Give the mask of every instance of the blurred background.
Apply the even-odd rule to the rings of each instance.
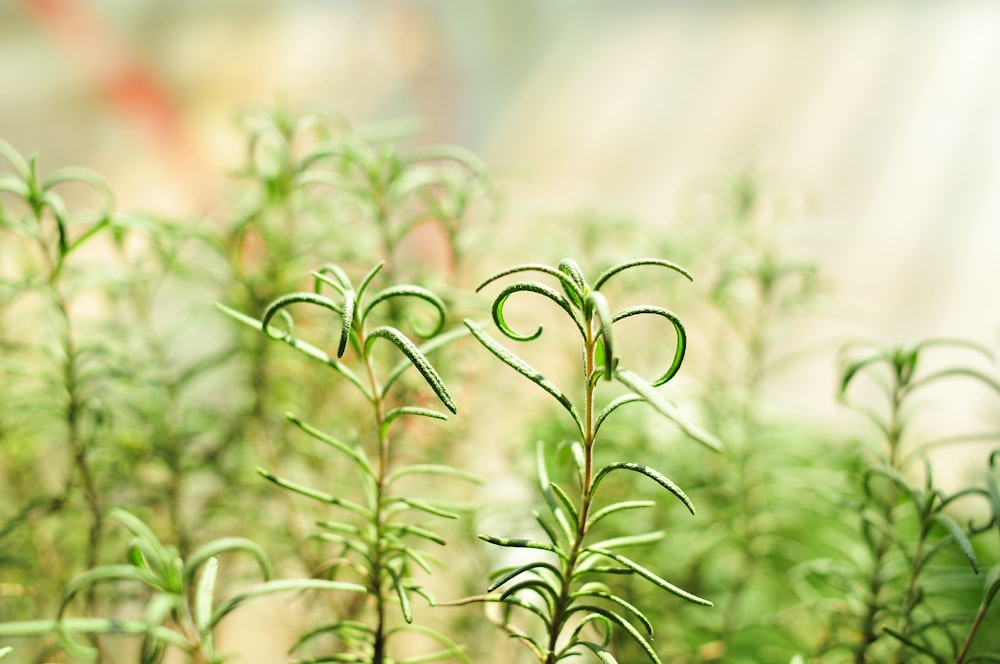
[[[544,224],[566,237],[587,215],[626,220],[632,231],[668,238],[700,223],[703,195],[748,172],[782,196],[782,214],[794,218],[781,240],[791,253],[819,265],[823,294],[816,307],[786,335],[794,348],[817,350],[778,386],[785,409],[829,416],[836,411],[833,354],[841,341],[859,335],[897,342],[936,336],[960,337],[1000,347],[1000,3],[968,0],[874,1],[460,0],[0,0],[0,136],[24,154],[38,154],[44,171],[75,164],[101,171],[117,194],[119,209],[148,211],[190,221],[221,215],[245,146],[235,118],[241,109],[276,105],[334,108],[356,125],[407,118],[420,122],[423,140],[460,144],[483,156],[507,198],[498,234],[513,235]],[[972,390],[969,411],[996,424],[981,391]],[[526,243],[517,261],[553,259]],[[714,354],[709,342],[697,341],[693,361]]]
[[[421,122],[427,139],[460,143],[481,154],[497,173],[512,202],[512,217],[587,207],[625,211],[651,223],[670,223],[681,217],[691,191],[709,179],[751,168],[801,194],[809,244],[847,309],[838,314],[872,334],[896,339],[954,333],[992,344],[998,339],[997,294],[1000,270],[1000,4],[957,0],[910,2],[571,2],[567,0],[439,1],[260,0],[7,0],[0,4],[0,134],[23,152],[38,152],[47,168],[79,163],[104,172],[120,196],[121,206],[175,214],[210,213],[239,157],[240,141],[233,124],[234,112],[250,104],[319,104],[340,110],[354,123],[411,116]]]

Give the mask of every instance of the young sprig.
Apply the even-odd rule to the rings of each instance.
[[[504,306],[517,293],[535,293],[556,304],[572,321],[582,347],[583,404],[575,403],[549,379],[470,320],[464,322],[475,338],[500,360],[542,388],[570,414],[580,438],[570,445],[579,483],[573,496],[556,482],[550,481],[541,445],[538,454],[538,476],[550,516],[534,515],[546,540],[513,539],[482,535],[481,539],[494,545],[539,551],[544,558],[497,572],[487,592],[505,588],[498,596],[489,594],[464,600],[505,603],[503,626],[514,637],[523,640],[541,663],[552,664],[587,650],[604,663],[617,661],[609,650],[612,629],[620,629],[633,638],[653,663],[661,662],[652,645],[653,628],[649,619],[627,599],[616,594],[604,580],[615,574],[635,574],[661,589],[697,604],[712,605],[709,601],[677,587],[654,572],[618,552],[620,548],[654,542],[663,532],[650,532],[593,542],[589,535],[595,524],[616,513],[654,506],[651,501],[623,501],[601,507],[597,506],[597,488],[613,471],[628,470],[650,478],[682,502],[693,514],[694,506],[685,493],[663,473],[637,462],[615,462],[595,468],[594,446],[602,424],[618,407],[643,401],[677,425],[688,436],[717,452],[722,447],[715,437],[687,419],[655,389],[675,377],[686,354],[686,330],[677,315],[662,306],[642,305],[624,308],[614,313],[601,290],[615,275],[640,266],[662,267],[691,279],[686,270],[663,259],[642,259],[616,265],[588,283],[577,263],[566,258],[555,268],[542,264],[518,265],[494,274],[480,285],[479,290],[498,279],[525,272],[536,272],[554,278],[559,288],[538,281],[520,280],[503,287],[492,304],[492,320],[503,335],[517,342],[530,342],[542,336],[542,326],[527,334],[516,332],[505,319]],[[641,315],[663,318],[671,328],[676,342],[668,369],[651,381],[621,364],[613,326],[621,320]],[[597,412],[596,390],[602,382],[622,384],[631,392],[618,396]],[[515,607],[537,616],[543,630],[527,631],[508,621]]]
[[[234,610],[253,598],[276,593],[310,590],[335,590],[356,593],[365,591],[364,587],[357,584],[315,579],[272,580],[272,564],[267,555],[256,543],[241,537],[225,537],[207,543],[183,560],[175,547],[165,545],[144,522],[127,511],[115,509],[109,514],[133,534],[127,549],[127,563],[97,566],[81,574],[65,588],[56,619],[0,624],[0,637],[30,638],[55,633],[66,653],[81,659],[92,659],[99,656],[100,651],[77,640],[75,636],[84,635],[91,637],[118,635],[142,637],[141,664],[160,664],[171,648],[187,653],[196,664],[216,664],[223,661],[214,644],[214,633],[220,622]],[[69,615],[74,599],[97,584],[129,583],[145,588],[145,605],[141,619],[110,617],[73,617]],[[262,581],[222,601],[215,599],[220,556],[235,553],[247,555],[253,560],[263,577]],[[0,657],[11,650],[0,648]]]
[[[852,509],[861,516],[861,534],[872,562],[867,578],[862,579],[862,610],[858,616],[858,633],[852,646],[859,662],[877,656],[882,661],[907,661],[917,652],[938,662],[954,662],[960,643],[956,617],[943,617],[939,605],[954,601],[954,586],[936,587],[932,565],[944,551],[957,549],[975,575],[981,570],[971,539],[991,528],[992,523],[961,525],[952,514],[957,502],[967,497],[993,502],[992,487],[967,487],[949,495],[935,485],[932,466],[926,455],[929,450],[959,443],[996,441],[997,432],[954,433],[918,443],[907,451],[904,446],[911,442],[915,396],[948,379],[960,378],[1000,395],[1000,382],[972,365],[956,364],[921,372],[928,350],[942,348],[971,350],[991,359],[989,351],[978,344],[956,339],[929,339],[913,345],[890,346],[876,342],[860,341],[847,345],[842,354],[840,398],[871,421],[878,430],[879,445],[884,449],[862,474],[861,502]],[[885,396],[885,405],[881,410],[871,405],[870,400],[848,399],[850,391],[863,376],[871,380]],[[910,469],[915,462],[923,462],[922,481],[912,479]]]
[[[341,645],[341,650],[316,661],[346,661],[379,664],[390,662],[389,641],[405,632],[418,632],[440,643],[441,650],[421,655],[419,662],[454,658],[469,661],[460,648],[439,632],[413,624],[412,595],[418,595],[434,605],[430,591],[414,579],[414,567],[430,573],[428,558],[416,542],[446,543],[443,537],[407,515],[415,513],[431,517],[458,518],[436,501],[399,495],[396,482],[410,475],[445,476],[473,479],[468,474],[447,466],[424,463],[395,468],[393,450],[398,441],[391,433],[393,423],[403,416],[419,416],[446,421],[449,415],[436,409],[397,403],[399,397],[389,392],[408,368],[414,367],[448,411],[455,414],[457,405],[427,355],[465,334],[465,329],[445,332],[446,311],[441,297],[417,285],[392,285],[368,295],[372,283],[384,265],[380,263],[368,272],[356,288],[342,268],[331,264],[313,273],[314,291],[285,294],[267,306],[260,321],[220,306],[224,312],[282,342],[341,375],[362,394],[372,410],[374,428],[365,442],[347,443],[288,414],[289,421],[312,438],[332,448],[350,464],[361,485],[353,488],[362,498],[324,492],[261,469],[260,473],[273,484],[334,508],[344,516],[318,522],[315,537],[336,549],[332,563],[322,572],[333,575],[343,571],[361,581],[373,605],[370,620],[354,614],[307,631],[292,649],[314,644],[321,636],[333,636]],[[293,319],[287,307],[306,304],[328,310],[340,319],[335,351],[330,353],[293,335]],[[383,306],[405,299],[415,300],[431,307],[434,319],[429,327],[410,320],[412,332],[424,340],[419,346],[394,325],[370,325]],[[381,339],[404,355],[388,372],[380,371],[374,354]],[[388,611],[395,604],[406,625],[395,627]]]

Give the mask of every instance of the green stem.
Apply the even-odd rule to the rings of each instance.
[[[378,442],[379,460],[374,501],[374,528],[373,541],[369,544],[372,548],[372,558],[369,573],[369,588],[375,602],[376,620],[373,642],[372,664],[383,664],[387,659],[387,590],[383,588],[385,548],[386,539],[384,535],[385,526],[384,499],[387,493],[387,480],[390,461],[390,449],[389,438],[384,426],[385,418],[385,410],[379,382],[375,371],[374,360],[368,353],[364,358],[372,397],[371,402],[373,409]],[[365,348],[365,333],[363,329],[358,334],[360,347]]]
[[[953,664],[964,664],[969,651],[977,633],[998,591],[1000,591],[1000,579],[991,585],[981,603],[968,635],[958,656]]]
[[[595,386],[591,379],[595,369],[595,352],[596,342],[592,329],[588,328],[585,340],[585,364],[584,368],[585,392],[584,429],[583,442],[585,466],[583,476],[581,505],[574,539],[568,556],[562,567],[563,572],[560,592],[554,607],[546,654],[545,664],[556,664],[558,657],[558,641],[568,618],[567,612],[571,607],[572,582],[587,533],[587,524],[592,504],[592,491],[594,471],[593,452],[595,438],[594,421],[594,398]]]

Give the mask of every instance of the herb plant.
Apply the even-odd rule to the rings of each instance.
[[[216,540],[202,546],[184,561],[174,547],[165,546],[144,523],[132,514],[116,508],[110,515],[123,524],[134,536],[128,546],[127,564],[97,566],[80,575],[67,586],[55,620],[0,624],[0,635],[21,637],[57,632],[67,653],[85,660],[100,655],[98,650],[77,641],[73,635],[133,634],[143,637],[139,661],[143,664],[156,664],[163,661],[169,647],[173,646],[187,653],[196,664],[214,664],[224,661],[215,651],[213,633],[219,622],[240,605],[252,598],[279,592],[319,589],[364,592],[364,587],[354,584],[312,579],[272,581],[272,566],[265,552],[252,541],[235,537]],[[69,607],[77,596],[99,584],[131,581],[146,586],[150,592],[141,621],[124,618],[68,617]],[[264,581],[217,604],[215,594],[220,555],[235,552],[247,553],[258,566]]]
[[[337,493],[314,489],[264,470],[259,472],[273,484],[329,506],[355,519],[335,518],[318,521],[316,539],[329,543],[335,552],[319,573],[335,576],[342,573],[358,578],[371,600],[371,618],[352,614],[306,632],[292,650],[330,634],[343,644],[332,660],[382,664],[392,661],[431,661],[453,657],[468,661],[453,642],[435,630],[413,626],[412,595],[419,595],[433,605],[434,599],[429,590],[414,579],[413,567],[431,573],[430,563],[413,541],[444,545],[443,536],[403,515],[413,512],[442,519],[459,516],[432,500],[401,495],[397,487],[408,476],[469,476],[452,467],[430,464],[395,465],[394,448],[398,443],[391,434],[395,421],[410,416],[447,420],[447,413],[419,405],[394,405],[391,392],[408,368],[415,368],[446,410],[456,413],[456,403],[426,354],[456,339],[456,333],[442,333],[446,321],[445,304],[435,293],[416,285],[392,285],[370,294],[367,290],[384,266],[379,262],[355,287],[344,270],[332,264],[312,273],[315,291],[286,294],[270,304],[259,321],[222,306],[224,312],[284,343],[340,375],[359,391],[370,408],[371,426],[365,440],[345,441],[314,428],[293,415],[287,417],[294,426],[343,456],[350,466],[342,476],[359,476],[361,499],[356,501]],[[297,304],[317,305],[338,317],[335,351],[330,353],[293,335],[293,320],[287,308]],[[413,333],[425,341],[420,347],[393,325],[372,325],[373,315],[406,298],[430,306],[435,320],[428,326],[412,322]],[[445,649],[410,660],[390,657],[390,640],[407,631],[418,631],[440,642]],[[380,371],[380,341],[394,347],[404,358],[386,372]],[[394,626],[394,603],[407,626]],[[343,360],[349,348],[356,359],[356,369]],[[331,661],[321,657],[312,661]]]
[[[221,661],[230,654],[225,617],[255,596],[289,591],[292,661],[414,664],[438,660],[555,663],[577,658],[609,662],[981,662],[1000,661],[995,612],[1000,555],[999,458],[946,490],[927,452],[950,445],[1000,440],[952,419],[943,435],[926,436],[918,420],[934,389],[955,378],[1000,393],[991,371],[960,363],[930,364],[938,353],[985,350],[963,341],[928,341],[911,346],[853,343],[842,353],[840,394],[875,427],[858,445],[785,409],[767,381],[788,357],[788,321],[814,299],[815,270],[789,253],[780,223],[789,202],[754,176],[741,176],[702,202],[710,215],[666,234],[626,216],[578,215],[555,231],[541,224],[532,251],[577,252],[605,270],[589,282],[575,261],[523,264],[511,258],[504,227],[489,244],[475,239],[475,224],[496,212],[494,191],[481,160],[460,147],[417,145],[399,125],[357,129],[333,113],[254,108],[241,116],[246,149],[232,210],[222,220],[180,220],[117,212],[110,188],[90,171],[71,167],[51,173],[0,140],[0,656],[5,663]],[[469,481],[507,454],[542,493],[533,521],[474,526]],[[497,399],[495,357],[561,404],[539,423],[529,389],[523,405],[475,407]],[[482,255],[506,266],[478,287],[497,291],[489,309],[496,331],[472,320],[487,309],[464,287]],[[719,324],[704,356],[689,352],[687,331],[676,313],[653,303],[666,297],[701,329]],[[642,243],[697,269],[708,289],[689,288],[686,269],[660,259],[632,260]],[[666,396],[682,387],[704,428],[689,422]],[[698,516],[696,528],[659,500],[665,490]],[[480,540],[498,561],[484,593]],[[509,659],[495,631],[479,610],[513,636]],[[716,450],[726,440],[724,456],[679,443],[688,436]],[[501,416],[501,445],[484,451],[481,439],[494,437]],[[693,357],[703,367],[689,379],[678,370]],[[570,372],[551,360],[562,352],[577,361]],[[554,341],[541,365],[532,354]],[[704,605],[687,611],[673,596]],[[228,316],[206,315],[215,301]],[[526,331],[521,317],[545,323]]]
[[[489,591],[503,589],[500,594],[475,597],[469,601],[495,601],[505,604],[502,625],[512,636],[524,642],[540,662],[551,664],[588,651],[602,662],[617,662],[608,647],[612,630],[621,628],[636,641],[652,662],[660,662],[652,643],[653,625],[641,610],[613,590],[607,579],[616,574],[635,574],[665,591],[693,603],[711,606],[710,602],[672,584],[653,571],[621,553],[619,549],[654,542],[662,536],[661,531],[597,540],[591,533],[600,522],[614,514],[653,507],[650,501],[623,501],[601,506],[597,489],[613,472],[623,470],[646,476],[674,495],[694,514],[694,505],[681,488],[661,472],[641,463],[620,461],[600,465],[595,461],[596,444],[601,425],[613,412],[630,403],[644,402],[679,426],[688,435],[717,452],[722,447],[715,438],[684,418],[678,409],[655,390],[678,374],[687,345],[685,328],[675,313],[656,305],[639,305],[613,312],[601,288],[618,273],[642,266],[664,268],[690,278],[684,269],[665,260],[647,259],[623,263],[609,269],[590,284],[575,261],[565,259],[555,268],[542,264],[524,264],[505,269],[481,283],[479,290],[499,279],[523,272],[537,272],[554,279],[562,291],[537,281],[518,280],[504,287],[492,302],[492,319],[503,335],[517,342],[533,341],[542,335],[542,326],[527,335],[513,330],[505,319],[504,308],[511,295],[531,292],[553,302],[570,318],[578,334],[583,361],[578,379],[583,401],[576,403],[551,381],[469,319],[465,324],[476,339],[497,358],[554,397],[571,418],[579,438],[568,443],[578,482],[572,493],[556,482],[550,481],[542,446],[538,454],[538,476],[549,514],[534,516],[545,535],[545,540],[479,535],[487,543],[542,553],[539,559],[495,572]],[[620,320],[641,315],[657,316],[667,321],[676,337],[673,355],[667,370],[650,382],[621,364],[612,326]],[[597,388],[615,381],[630,390],[599,407]],[[523,611],[541,621],[541,631],[523,627],[510,619],[513,608]]]
[[[881,438],[881,450],[860,470],[860,500],[849,508],[860,516],[860,532],[866,555],[859,562],[842,565],[834,578],[861,602],[851,603],[853,626],[834,634],[829,649],[848,649],[854,662],[904,662],[919,656],[938,663],[961,661],[962,638],[973,618],[962,611],[960,587],[956,582],[943,584],[935,577],[962,579],[949,555],[959,555],[965,562],[967,574],[979,574],[980,566],[971,539],[992,528],[995,515],[978,525],[973,521],[963,527],[953,515],[957,504],[971,498],[991,500],[990,489],[973,485],[950,494],[935,485],[933,468],[925,456],[929,449],[964,442],[995,438],[996,434],[963,432],[914,443],[910,434],[917,396],[945,380],[964,377],[1000,395],[1000,383],[975,367],[954,365],[926,372],[919,371],[921,360],[933,348],[963,348],[988,354],[982,347],[961,340],[933,339],[910,346],[889,346],[868,342],[856,342],[845,347],[840,393],[844,399],[861,376],[869,375],[885,397],[885,408],[880,410],[867,399],[848,402],[874,425]],[[913,466],[919,462],[923,470],[914,477]]]

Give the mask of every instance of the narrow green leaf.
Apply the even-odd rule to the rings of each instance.
[[[502,289],[495,299],[491,308],[492,318],[495,324],[505,336],[517,341],[526,342],[538,338],[543,332],[543,328],[540,324],[531,334],[519,334],[510,327],[504,316],[503,310],[509,298],[516,293],[527,292],[538,294],[554,302],[567,313],[576,326],[582,338],[585,337],[585,323],[578,312],[569,301],[557,291],[549,286],[535,282],[517,282]]]
[[[509,598],[516,595],[522,596],[524,592],[531,592],[538,596],[545,604],[546,609],[550,615],[554,610],[555,605],[557,604],[560,593],[559,589],[554,587],[546,580],[541,578],[536,577],[524,579],[507,587],[500,596],[501,601],[505,601]]]
[[[219,562],[217,557],[210,557],[207,562],[197,585],[194,610],[195,625],[203,638],[210,637],[210,632],[207,628],[211,620],[217,574]]]
[[[365,276],[362,280],[360,285],[357,290],[357,295],[358,299],[361,299],[370,284],[376,275],[383,269],[385,262],[381,261],[374,266]]]
[[[587,525],[587,530],[589,530],[602,519],[617,512],[632,509],[652,507],[656,504],[654,501],[642,500],[644,501],[625,501],[612,504],[593,513],[589,519]]]
[[[424,339],[428,339],[436,335],[443,329],[446,319],[446,305],[440,297],[428,289],[413,285],[399,285],[386,288],[374,295],[364,308],[362,315],[362,321],[366,321],[373,308],[378,305],[393,298],[404,297],[416,298],[431,305],[436,313],[436,318],[430,328],[423,329],[411,319],[410,325],[416,335]]]
[[[424,662],[436,661],[440,659],[455,658],[466,664],[473,664],[465,653],[463,647],[457,644],[446,636],[431,628],[418,625],[403,625],[390,630],[390,636],[400,632],[415,632],[438,642],[444,649],[436,652],[413,656],[398,660],[398,664],[420,664]]]
[[[533,510],[532,515],[536,521],[545,533],[552,545],[558,548],[559,544],[559,538],[553,527],[549,525],[539,512]]]
[[[514,568],[503,573],[488,586],[487,592],[492,592],[509,581],[526,572],[532,572],[537,574],[536,570],[546,570],[550,572],[558,579],[561,575],[561,571],[557,567],[550,563],[545,561],[534,561]]]
[[[411,406],[403,406],[391,410],[386,414],[381,428],[383,437],[385,436],[392,423],[398,418],[402,416],[409,415],[426,417],[439,420],[448,420],[448,415],[436,410],[426,408]]]
[[[273,569],[269,558],[264,550],[255,542],[246,538],[238,537],[226,537],[217,539],[207,543],[189,555],[184,569],[185,581],[190,581],[201,564],[224,553],[233,553],[242,552],[250,555],[257,563],[265,581],[271,579],[273,575]]]
[[[67,634],[88,634],[92,635],[111,634],[126,634],[144,636],[171,644],[186,652],[191,652],[191,645],[182,635],[170,629],[159,626],[151,626],[144,621],[100,618],[65,618],[60,621],[54,620],[43,620],[0,623],[0,638],[19,638],[40,637],[50,635],[60,630]],[[62,643],[63,647],[73,656],[92,660],[97,652],[71,639]]]
[[[392,580],[392,584],[398,598],[402,615],[407,624],[412,623],[412,609],[406,589],[403,585],[400,577],[397,571],[391,567],[386,567],[385,570]]]
[[[662,664],[662,663],[649,641],[638,629],[622,616],[610,610],[600,606],[592,605],[579,605],[571,608],[570,611],[574,613],[582,612],[595,613],[603,616],[613,623],[622,628],[640,647],[649,659],[655,664]]]
[[[548,486],[566,509],[573,523],[579,523],[579,514],[575,506],[569,497],[561,487],[556,482],[549,482]]]
[[[430,607],[436,607],[437,603],[436,599],[430,591],[430,590],[425,587],[415,583],[410,579],[406,586],[408,590],[423,597]]]
[[[607,557],[646,579],[662,589],[690,602],[706,606],[713,606],[712,602],[687,592],[668,582],[646,568],[619,554],[593,547],[586,547],[585,550]]]
[[[301,353],[335,370],[356,386],[370,402],[373,398],[364,384],[349,368],[325,352],[309,343],[289,336],[279,339]],[[214,306],[223,313],[240,322],[259,331],[264,331],[260,321],[216,302]]]
[[[431,575],[432,569],[428,561],[422,554],[412,547],[408,545],[390,532],[387,535],[387,539],[395,545],[387,547],[382,563],[386,565],[392,561],[398,558],[411,561],[426,573]]]
[[[572,593],[572,597],[576,598],[591,597],[596,597],[617,604],[626,610],[637,620],[641,623],[647,635],[651,638],[654,632],[653,626],[650,620],[635,606],[623,598],[610,592],[601,584],[586,584],[593,587],[585,587],[576,592]]]
[[[539,440],[536,444],[536,471],[543,496],[551,512],[562,530],[567,542],[572,542],[576,523],[571,524],[562,510],[558,505],[552,489],[545,458],[545,446],[543,441]],[[557,543],[555,537],[550,535],[553,545]],[[548,526],[542,526],[548,530]]]
[[[401,497],[393,497],[391,502],[404,505],[410,508],[418,510],[432,515],[449,519],[458,519],[459,515],[438,506],[428,501],[414,499]]]
[[[356,302],[355,293],[351,289],[344,292],[344,302],[341,314],[342,323],[336,355],[338,359],[344,356],[354,325]]]
[[[623,369],[618,369],[615,374],[616,379],[638,394],[658,412],[676,424],[683,432],[696,441],[717,452],[722,452],[722,444],[712,435],[698,426],[688,421],[673,404],[662,397],[656,392],[652,385],[631,371]]]
[[[261,328],[271,338],[277,340],[283,340],[291,336],[291,328],[273,333],[270,323],[274,316],[292,304],[305,303],[312,304],[332,311],[339,316],[344,317],[344,309],[332,300],[324,296],[309,292],[297,292],[284,295],[276,299],[267,306],[261,318]]]
[[[421,374],[444,405],[453,413],[457,413],[457,406],[440,376],[424,355],[420,351],[403,333],[393,327],[381,326],[372,330],[366,340],[364,352],[367,356],[375,339],[386,339],[398,348],[410,361]]]
[[[30,169],[28,163],[16,149],[7,141],[0,139],[0,157],[4,158],[12,167],[21,180],[26,180],[30,175]]]
[[[356,449],[334,438],[328,434],[302,421],[292,413],[285,413],[286,419],[304,432],[318,441],[325,443],[349,457],[360,469],[366,476],[374,480],[378,477],[361,449]]]
[[[111,220],[109,216],[105,216],[72,241],[67,248],[67,254],[72,252],[104,229],[110,226]]]
[[[280,487],[290,490],[306,497],[343,508],[368,518],[372,517],[371,511],[351,501],[339,498],[332,495],[277,476],[263,469],[258,468],[257,472],[264,478]]]
[[[446,539],[429,530],[413,524],[393,524],[391,523],[386,525],[386,529],[396,537],[400,539],[407,535],[414,535],[440,545],[446,545]]]
[[[331,263],[323,266],[320,270],[309,272],[314,279],[314,291],[317,295],[322,293],[322,284],[326,284],[335,290],[338,294],[343,295],[351,288],[350,279],[340,267]],[[333,274],[333,279],[328,275]]]
[[[989,388],[1000,395],[1000,382],[983,372],[976,369],[964,367],[953,367],[930,374],[910,383],[909,388],[911,393],[919,388],[946,378],[953,377],[961,377],[970,378]]]
[[[412,464],[414,465],[405,466],[394,471],[387,476],[386,485],[389,486],[399,479],[411,475],[437,475],[457,478],[477,484],[482,482],[481,478],[470,472],[448,466],[432,464]]]
[[[574,260],[567,258],[559,262],[557,269],[567,275],[572,281],[576,287],[576,293],[581,301],[586,296],[587,286],[586,281],[581,268]]]
[[[644,402],[645,400],[637,394],[626,394],[615,399],[602,409],[598,414],[595,420],[594,434],[596,435],[603,423],[609,415],[622,406],[631,403]]]
[[[307,643],[317,637],[329,634],[333,635],[345,642],[362,641],[370,643],[374,635],[374,630],[361,622],[345,620],[336,622],[319,625],[307,631],[287,650],[291,654]]]
[[[66,609],[75,596],[85,588],[96,583],[132,580],[156,589],[159,580],[146,571],[130,565],[108,565],[91,569],[86,571],[71,581],[64,590],[62,599],[57,612],[57,618],[55,622],[55,629],[61,642],[69,653],[76,657],[91,659],[97,653],[94,649],[77,642],[71,637],[68,622],[63,619]],[[2,631],[0,636],[6,636]],[[142,623],[145,631],[146,624]]]
[[[493,354],[510,367],[536,384],[556,399],[571,415],[581,435],[583,434],[583,426],[581,418],[570,400],[548,379],[522,359],[494,340],[473,321],[467,319],[463,322],[476,339]]]
[[[603,550],[612,550],[626,547],[643,545],[653,543],[662,540],[665,535],[664,531],[652,531],[639,534],[621,536],[595,542],[592,546]]]
[[[622,319],[637,315],[656,315],[667,319],[673,326],[676,337],[674,356],[670,365],[665,373],[650,383],[654,387],[659,387],[673,378],[679,370],[685,357],[687,345],[687,336],[685,328],[677,315],[662,307],[647,305],[642,305],[625,309],[615,314],[612,322],[617,322]]]
[[[438,335],[424,343],[418,346],[419,351],[426,356],[450,344],[459,339],[468,335],[469,331],[463,327],[459,327]],[[386,376],[383,389],[386,394],[392,384],[409,368],[414,366],[409,360],[405,359],[395,365]]]
[[[548,543],[518,538],[501,538],[483,534],[480,534],[476,536],[485,542],[499,546],[515,548],[525,548],[542,550],[557,554],[562,558],[566,556],[554,546]]]
[[[42,189],[47,191],[61,184],[68,183],[77,183],[84,184],[101,193],[105,199],[100,207],[105,211],[111,210],[115,205],[115,199],[114,192],[103,177],[95,171],[77,166],[71,166],[58,169],[51,172],[42,185]]]
[[[593,652],[602,664],[618,664],[618,662],[611,653],[594,643],[587,641],[577,641],[577,645],[582,646]]]
[[[217,606],[207,628],[214,629],[222,619],[243,603],[257,597],[282,592],[310,590],[332,590],[367,594],[367,587],[358,584],[317,579],[291,579],[271,581],[259,584],[246,591],[226,600]]]
[[[967,535],[961,527],[948,515],[942,512],[935,512],[932,518],[947,529],[965,556],[975,574],[979,574],[980,568],[976,555]]]
[[[560,281],[565,289],[575,290],[576,284],[572,278],[562,271],[543,264],[520,264],[522,265],[513,266],[496,273],[489,277],[478,285],[475,289],[477,293],[490,283],[496,280],[518,272],[531,271],[541,272],[554,277]]]
[[[673,482],[666,476],[652,468],[643,464],[628,462],[614,462],[603,467],[596,473],[590,492],[591,498],[595,495],[597,488],[603,479],[610,473],[616,470],[626,470],[642,474],[656,482],[680,500],[693,515],[695,511],[694,505],[685,493]]]
[[[612,333],[613,321],[607,301],[601,293],[594,291],[587,295],[585,302],[587,307],[591,310],[599,325],[599,340],[601,344],[603,368],[603,378],[610,381],[617,364],[617,358],[615,354],[612,339]]]
[[[638,259],[619,264],[607,270],[598,277],[594,283],[593,289],[598,290],[613,276],[631,268],[639,266],[660,266],[665,267],[679,273],[690,281],[694,281],[692,275],[686,270],[678,265],[662,259],[649,258],[647,259]]]

